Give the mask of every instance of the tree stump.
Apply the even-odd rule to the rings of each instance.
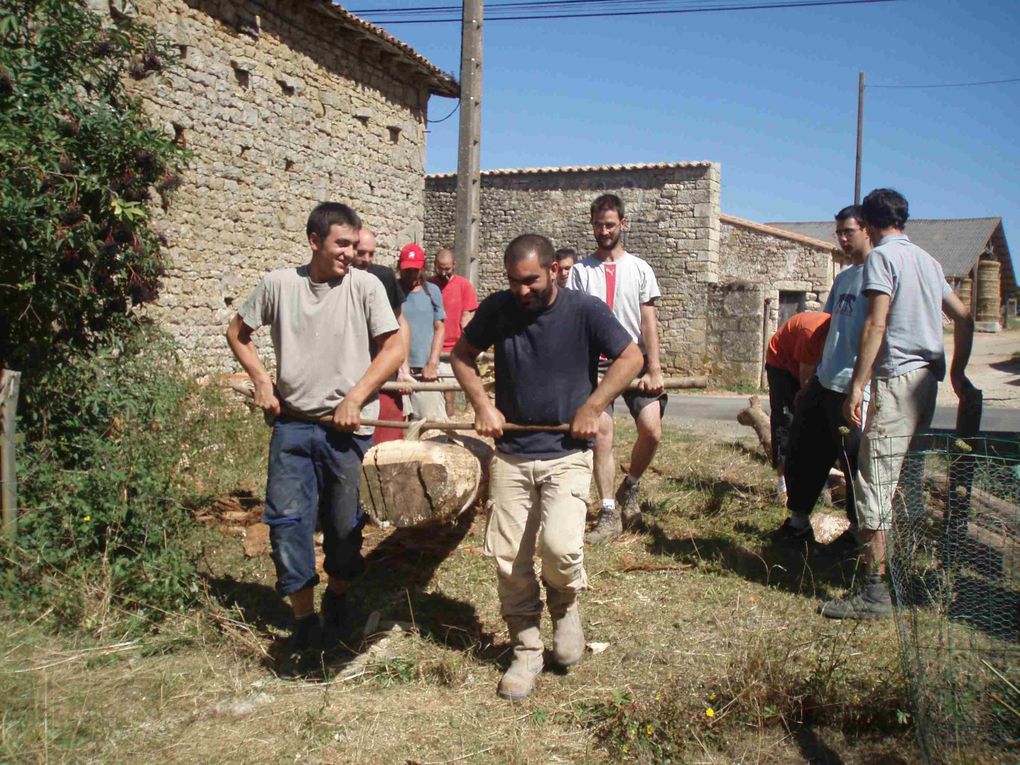
[[[390,441],[373,446],[366,454],[362,465],[361,499],[366,512],[380,522],[387,522],[397,527],[418,527],[436,523],[452,522],[487,490],[488,465],[493,449],[482,440],[460,436],[442,436],[421,441]]]

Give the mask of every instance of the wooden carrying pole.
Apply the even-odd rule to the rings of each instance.
[[[21,372],[4,369],[0,375],[0,480],[2,480],[2,524],[4,534],[10,538],[15,537],[17,525],[16,438],[15,440],[16,414]]]

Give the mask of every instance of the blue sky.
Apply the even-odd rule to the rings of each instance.
[[[872,86],[974,82],[1020,77],[1015,51],[1020,34],[1020,0],[901,0],[870,5],[611,18],[492,22],[485,29],[483,67],[482,169],[496,168],[703,160],[722,163],[722,211],[754,220],[823,220],[853,199],[858,71],[866,75],[862,193],[880,185],[897,188],[908,198],[914,218],[1002,216],[1016,264],[1020,258],[1020,83],[943,89],[885,89]],[[459,72],[459,24],[382,25],[446,71]],[[428,172],[456,171],[457,116],[430,127],[426,159]],[[459,4],[455,1],[351,0],[350,9]],[[432,97],[429,119],[446,116],[456,101]]]

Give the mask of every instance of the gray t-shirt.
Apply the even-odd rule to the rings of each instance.
[[[269,324],[276,360],[278,389],[288,409],[310,416],[330,414],[348,392],[362,377],[371,363],[371,339],[399,328],[381,280],[363,270],[351,269],[342,279],[323,283],[312,282],[306,266],[274,270],[264,277],[238,311],[245,324],[253,330]],[[360,413],[363,418],[378,418],[379,400],[374,396],[367,400]],[[357,433],[367,435],[373,432],[372,427],[362,427]]]
[[[865,261],[862,285],[862,292],[874,291],[891,296],[885,337],[874,364],[873,377],[884,379],[892,378],[929,365],[939,381],[945,377],[945,357],[942,327],[942,302],[952,291],[945,280],[942,267],[933,257],[909,241],[905,234],[885,236]]]

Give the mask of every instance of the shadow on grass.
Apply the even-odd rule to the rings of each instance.
[[[443,527],[396,529],[367,554],[365,573],[353,583],[348,595],[348,616],[342,649],[317,666],[294,673],[306,680],[328,680],[343,672],[344,668],[370,647],[371,641],[364,638],[363,629],[371,613],[379,610],[381,622],[411,622],[423,638],[458,651],[466,651],[480,661],[496,663],[503,649],[493,646],[494,635],[484,631],[473,604],[436,592],[424,591],[436,570],[456,549],[470,529],[474,513],[464,513],[457,524]],[[273,587],[228,576],[208,576],[206,581],[210,594],[226,608],[238,608],[244,620],[256,633],[268,639],[276,632],[288,632],[291,624],[291,608]],[[263,663],[270,671],[284,671],[287,637],[274,640]]]

